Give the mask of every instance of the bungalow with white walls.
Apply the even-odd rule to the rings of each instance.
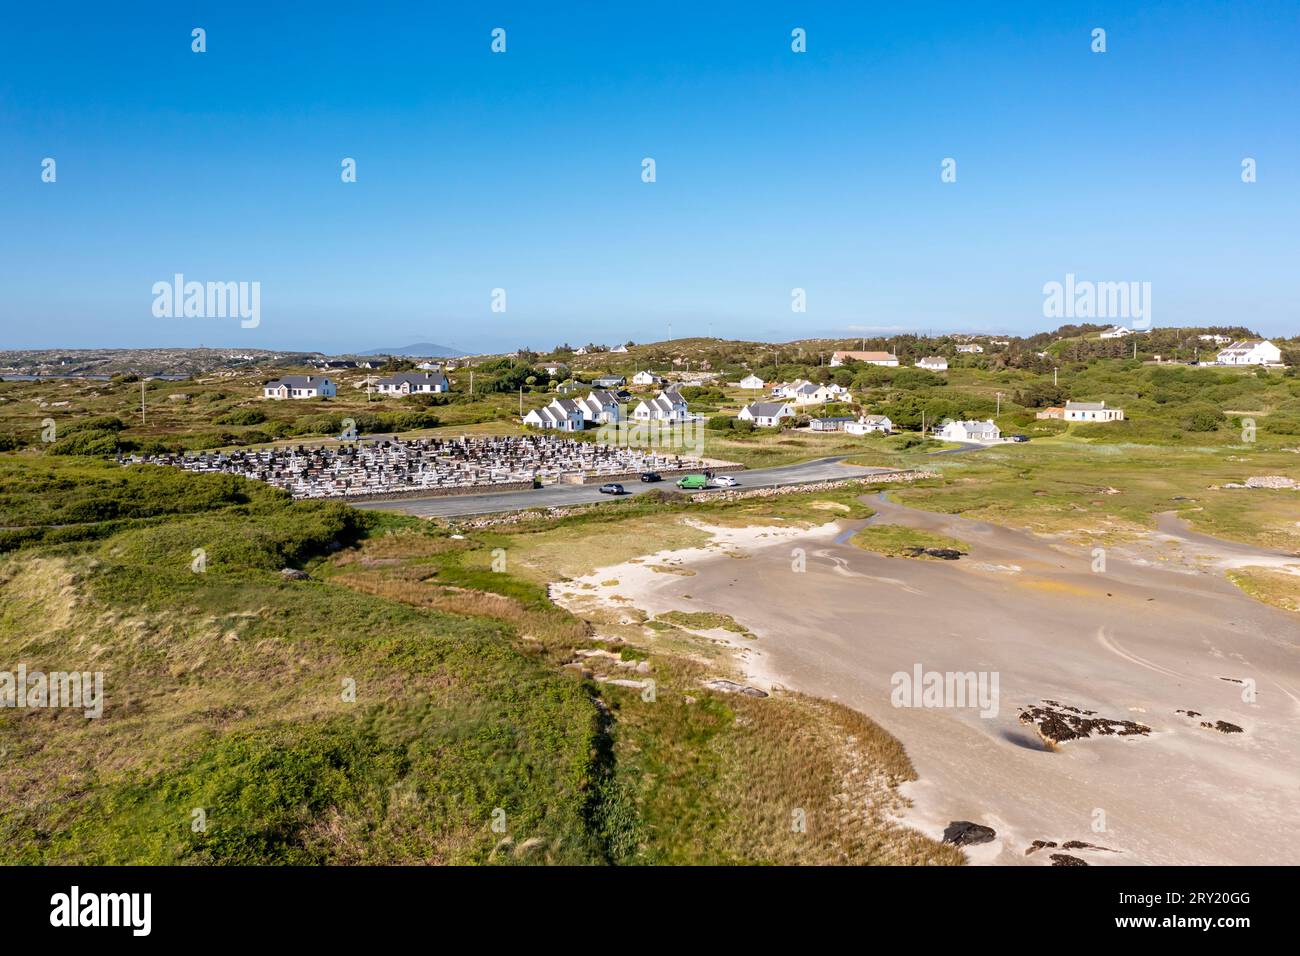
[[[626,377],[619,375],[606,375],[595,378],[592,383],[594,387],[601,389],[622,388],[626,383]]]
[[[966,420],[964,421],[948,421],[938,432],[938,437],[948,441],[989,443],[999,441],[1001,437],[999,427],[991,420],[980,421]]]
[[[286,376],[263,385],[263,398],[280,400],[289,399],[306,399],[322,397],[333,397],[336,393],[336,386],[328,377],[308,376]]]
[[[578,401],[560,398],[553,400],[546,408],[530,410],[523,418],[523,424],[550,430],[571,431],[585,430],[585,419]]]
[[[860,435],[874,433],[891,434],[893,429],[892,422],[886,415],[865,415],[845,426],[844,430],[849,434]]]
[[[831,364],[832,368],[842,366],[849,361],[854,361],[866,364],[889,367],[895,367],[899,365],[898,357],[891,353],[880,351],[836,351],[832,353]]]
[[[985,349],[981,345],[972,343],[970,344],[961,344],[956,346],[957,353],[974,354],[983,353]]]
[[[1281,360],[1281,350],[1268,340],[1243,340],[1231,343],[1228,347],[1218,352],[1216,358],[1216,363],[1222,365],[1260,365],[1279,364]]]
[[[661,377],[647,370],[641,370],[634,375],[632,381],[632,385],[643,386],[653,386],[663,384],[665,380]]]
[[[617,344],[610,349],[610,353],[628,353],[628,347],[624,344]]]
[[[765,382],[759,377],[753,374],[751,374],[740,380],[739,387],[748,390],[760,390],[764,388]]]
[[[1109,328],[1100,333],[1100,339],[1105,340],[1122,338],[1132,334],[1132,330],[1122,326],[1117,325]]]
[[[948,364],[946,358],[939,356],[925,357],[915,363],[915,367],[935,372],[943,372],[948,370]]]
[[[436,373],[430,372],[403,372],[377,380],[377,391],[383,394],[398,394],[403,395],[423,393],[445,393],[449,391],[449,382],[445,374],[440,371]]]
[[[781,402],[755,402],[743,408],[739,413],[737,417],[742,420],[752,421],[757,427],[778,427],[782,420],[794,417],[794,413],[789,404]]]
[[[1098,422],[1120,421],[1124,419],[1124,411],[1119,408],[1107,408],[1104,402],[1071,402],[1067,401],[1064,407],[1064,420],[1069,421]]]
[[[641,401],[632,412],[633,419],[640,421],[653,421],[682,422],[690,419],[687,402],[675,390],[669,389],[661,392],[653,398]]]

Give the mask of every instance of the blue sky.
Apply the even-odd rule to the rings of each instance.
[[[986,3],[325,4],[175,3],[10,5],[0,37],[0,348],[216,345],[349,351],[427,341],[472,351],[703,334],[763,339],[918,330],[1030,331],[1044,328],[1042,285],[1070,274],[1098,281],[1150,281],[1155,325],[1245,323],[1268,335],[1300,333],[1300,9],[1294,2],[1102,4]],[[251,330],[228,318],[155,318],[151,286],[180,272],[189,280],[261,282],[261,325]],[[342,158],[356,158],[357,183],[340,182]],[[191,28],[207,30],[207,53],[191,52]],[[492,28],[506,29],[507,53],[490,52]],[[792,28],[807,30],[807,53],[790,51]],[[1241,182],[1242,158],[1257,160],[1258,182]],[[793,287],[807,289],[807,312],[790,311]],[[1092,28],[1107,30],[1105,54],[1090,52]],[[57,160],[57,182],[41,182],[42,158]],[[492,289],[506,289],[507,312],[490,311]],[[641,182],[642,158],[655,158],[657,182]],[[944,158],[957,160],[957,182],[940,182]]]

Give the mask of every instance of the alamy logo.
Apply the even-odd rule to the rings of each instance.
[[[894,707],[944,709],[978,708],[981,717],[988,719],[997,716],[999,707],[999,672],[950,672],[924,671],[922,664],[916,663],[912,672],[895,672],[891,677],[891,702]]]
[[[1064,282],[1050,281],[1041,288],[1044,296],[1043,315],[1047,318],[1128,320],[1135,329],[1149,328],[1151,321],[1151,283],[1134,281],[1120,282],[1096,282],[1076,279],[1074,273],[1068,273]]]
[[[182,273],[176,273],[171,283],[160,281],[153,284],[152,291],[154,298],[152,313],[157,318],[241,318],[241,328],[257,328],[260,324],[260,281],[208,282],[186,281]]]
[[[31,708],[65,708],[82,709],[86,718],[100,718],[103,711],[103,672],[54,672],[28,671],[25,664],[19,664],[16,672],[0,671],[0,707]]]
[[[69,893],[56,893],[51,898],[50,925],[56,927],[130,927],[136,937],[148,936],[151,931],[151,893],[82,893],[77,885],[73,885]]]

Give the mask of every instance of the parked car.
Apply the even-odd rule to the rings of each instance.
[[[1014,442],[1026,442],[1030,441],[1029,436],[1020,434],[1010,436],[1010,440]]]
[[[721,475],[711,479],[709,483],[715,487],[734,487],[740,485],[737,480],[729,475]]]
[[[662,481],[662,477],[656,472],[651,471],[643,473],[640,477],[640,481],[648,483],[657,482]]]
[[[707,488],[709,479],[705,475],[699,474],[691,474],[682,477],[676,483],[677,487],[684,490],[697,490]]]
[[[616,483],[607,483],[600,486],[599,491],[601,494],[622,495],[626,493],[622,484]]]

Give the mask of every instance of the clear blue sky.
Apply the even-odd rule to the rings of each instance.
[[[557,344],[704,334],[773,339],[897,330],[1040,330],[1044,283],[1065,278],[1151,281],[1155,325],[1245,323],[1268,335],[1300,332],[1300,13],[1297,3],[1014,3],[657,3],[320,3],[276,12],[269,3],[8,4],[0,34],[0,347],[217,345],[343,351],[430,341],[471,351]],[[263,317],[255,330],[228,319],[155,319],[151,285],[178,272],[197,281],[260,281]],[[1242,157],[1258,160],[1258,183],[1241,183]],[[792,28],[807,29],[808,53],[790,52]],[[358,183],[340,182],[342,158],[357,159]],[[191,28],[207,29],[207,53],[191,53]],[[492,288],[507,289],[508,312],[489,311]],[[790,289],[807,289],[808,312],[791,312]],[[507,29],[506,54],[489,51],[493,27]],[[1107,29],[1107,53],[1090,52],[1092,28]],[[57,183],[41,183],[42,158],[57,159]],[[957,183],[939,181],[944,157],[957,159]],[[641,182],[641,159],[656,159],[657,183]]]

